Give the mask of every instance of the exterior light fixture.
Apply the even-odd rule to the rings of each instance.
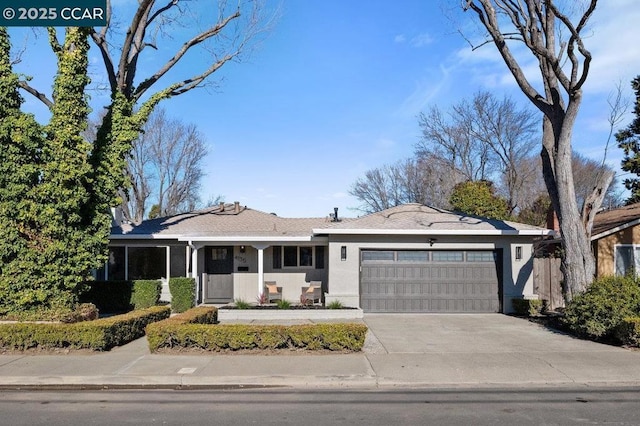
[[[523,257],[522,250],[522,246],[516,246],[515,251],[515,259],[518,260],[522,260],[522,255]]]
[[[434,244],[437,240],[436,238],[429,238],[429,240],[428,241],[430,246],[433,246]]]
[[[240,253],[245,253],[246,249],[247,248],[243,245],[241,245],[240,248]]]
[[[347,259],[347,247],[345,246],[341,246],[341,259],[342,261],[346,261]]]

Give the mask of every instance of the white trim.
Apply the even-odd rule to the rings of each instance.
[[[608,236],[615,233],[623,230],[640,224],[640,218],[632,220],[634,221],[627,222],[614,228],[607,230],[595,235],[591,235],[591,242]]]
[[[555,235],[555,231],[547,229],[535,230],[427,230],[405,229],[313,229],[313,234],[360,235],[450,235],[455,236],[459,235],[466,236],[497,236],[501,235],[516,236],[540,236]]]

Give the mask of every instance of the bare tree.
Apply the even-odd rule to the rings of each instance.
[[[427,155],[421,157],[402,160],[392,165],[388,165],[367,171],[364,177],[357,180],[348,192],[363,203],[358,209],[366,213],[379,211],[405,203],[418,203],[443,208],[449,208],[448,201],[453,188],[456,184],[465,180],[463,175],[451,170],[449,166],[437,156]]]
[[[554,0],[465,0],[463,9],[472,11],[488,33],[487,43],[493,43],[524,94],[544,114],[542,146],[543,174],[553,207],[557,214],[562,235],[563,250],[562,267],[565,279],[565,296],[570,301],[574,294],[584,291],[595,275],[595,260],[591,250],[587,224],[588,219],[598,208],[614,174],[604,174],[589,199],[589,203],[581,214],[577,206],[571,160],[572,131],[582,99],[582,88],[590,71],[591,55],[584,44],[582,34],[597,5],[597,0],[588,1],[574,23],[570,14],[562,12]],[[540,92],[531,82],[513,53],[510,42],[521,42],[537,62],[544,91]],[[564,32],[569,35],[566,40],[559,36]]]
[[[520,108],[508,96],[500,100],[487,91],[480,91],[474,95],[471,101],[464,100],[452,106],[451,111],[446,120],[437,107],[432,107],[428,114],[420,115],[420,125],[423,131],[423,137],[416,147],[416,155],[420,156],[433,151],[447,161],[453,169],[459,170],[468,181],[491,180],[499,184],[498,192],[507,199],[511,214],[517,209],[522,198],[519,193],[524,191],[526,184],[532,177],[533,170],[519,167],[524,160],[532,155],[533,149],[537,146],[538,126],[535,112],[526,108]]]
[[[427,113],[421,113],[419,117],[419,124],[422,130],[422,139],[417,143],[415,153],[417,157],[426,156],[437,156],[443,162],[448,165],[450,169],[462,174],[465,180],[475,181],[480,180],[488,180],[490,176],[490,161],[492,160],[490,148],[474,137],[472,129],[473,123],[459,114],[459,109],[467,110],[471,107],[464,101],[446,115],[436,106],[431,107]]]
[[[132,154],[127,166],[127,174],[131,181],[131,185],[123,200],[123,211],[125,218],[135,223],[140,223],[145,217],[149,201],[153,202],[154,217],[166,216],[195,209],[199,201],[200,181],[204,174],[203,163],[207,150],[203,136],[194,125],[186,125],[179,120],[168,118],[164,109],[158,108],[150,117],[138,139],[134,142]]]

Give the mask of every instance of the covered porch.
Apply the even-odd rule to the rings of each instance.
[[[248,302],[257,302],[265,291],[265,282],[274,282],[281,290],[281,298],[290,302],[296,303],[300,301],[304,286],[309,286],[312,281],[321,283],[322,294],[329,291],[328,281],[328,239],[323,237],[287,237],[278,239],[270,238],[233,239],[200,237],[180,239],[188,244],[191,250],[190,269],[191,276],[196,279],[196,297],[198,303],[229,303],[238,299]]]

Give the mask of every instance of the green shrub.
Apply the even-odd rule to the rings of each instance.
[[[169,279],[169,287],[171,295],[171,307],[173,312],[178,313],[184,312],[193,307],[195,303],[195,278],[179,277],[175,277]]]
[[[101,313],[120,313],[129,311],[131,308],[131,302],[133,289],[133,285],[131,281],[91,281],[87,283],[89,289],[80,296],[80,301],[84,303],[91,303],[95,305]]]
[[[629,346],[640,347],[640,317],[626,317],[620,322],[616,328],[615,333],[616,338],[623,344]]]
[[[237,309],[240,309],[245,310],[250,308],[250,304],[246,301],[242,299],[239,298],[234,300],[234,302]]]
[[[330,309],[341,309],[344,307],[342,303],[338,300],[334,300],[327,304],[327,308]]]
[[[162,285],[160,280],[137,280],[133,282],[133,290],[131,296],[131,303],[134,307],[134,309],[142,309],[154,306],[159,303]]]
[[[151,351],[156,351],[161,348],[185,348],[212,351],[264,349],[290,349],[348,351],[360,351],[364,345],[367,329],[366,325],[353,323],[335,323],[294,325],[288,326],[276,325],[230,324],[218,325],[176,323],[173,319],[147,325],[147,337]]]
[[[572,301],[567,304],[563,321],[569,328],[573,332],[580,336],[592,338],[608,338],[613,336],[614,331],[624,318],[640,315],[640,286],[637,279],[632,276],[617,277],[611,276],[597,279],[590,286],[587,291],[574,297]]]
[[[101,351],[107,350],[113,347],[122,345],[143,336],[145,328],[149,323],[169,318],[170,312],[169,307],[153,307],[146,309],[134,311],[124,314],[96,320],[69,324],[59,323],[10,323],[0,324],[0,348],[23,350],[37,347],[45,349],[58,348],[69,348],[78,349],[83,348]]]
[[[543,305],[543,301],[539,299],[512,299],[512,305],[514,310],[517,315],[526,316],[533,316],[538,315],[541,313]]]
[[[291,303],[288,301],[284,299],[281,299],[276,301],[276,306],[280,309],[290,309],[291,307]]]

